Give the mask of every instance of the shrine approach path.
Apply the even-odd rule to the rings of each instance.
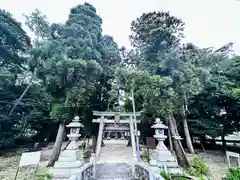
[[[133,154],[132,151],[132,147],[127,147],[127,140],[114,140],[110,139],[112,140],[105,140],[103,141],[105,145],[104,147],[101,147],[100,155],[98,159],[97,158],[97,163],[130,163],[134,162]]]

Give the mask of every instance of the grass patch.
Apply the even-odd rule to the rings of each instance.
[[[17,170],[21,155],[21,153],[9,153],[4,156],[1,156],[0,159],[0,180],[13,180],[15,176]],[[21,167],[19,171],[17,180],[33,180],[34,178],[34,173],[36,169],[35,167]],[[41,178],[45,176],[50,177],[50,175],[48,175],[48,169],[45,167],[39,166],[38,168],[37,175],[35,179],[38,180],[44,179],[45,178]]]

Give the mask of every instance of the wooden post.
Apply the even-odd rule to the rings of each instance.
[[[38,163],[34,172],[34,179],[35,179],[37,171],[38,171],[39,164]]]
[[[15,175],[14,180],[18,179],[17,178],[17,177],[20,167],[18,167]]]

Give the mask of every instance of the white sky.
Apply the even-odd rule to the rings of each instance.
[[[92,4],[96,7],[98,15],[102,16],[103,22],[103,33],[113,36],[118,45],[130,47],[128,36],[130,33],[130,23],[144,12],[157,11],[170,11],[171,14],[180,18],[185,22],[185,34],[187,42],[191,42],[201,47],[219,47],[231,41],[231,42],[235,43],[234,47],[237,53],[240,54],[240,25],[239,21],[240,15],[240,1],[236,0],[85,0],[87,1],[81,0],[0,0],[0,7],[12,13],[16,19],[22,22],[24,21],[22,14],[28,14],[36,8],[40,9],[43,13],[47,15],[50,22],[63,22],[67,19],[70,8],[78,4],[88,2]]]

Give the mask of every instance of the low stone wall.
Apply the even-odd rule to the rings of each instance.
[[[141,180],[139,179],[150,180],[164,180],[164,178],[160,175],[160,171],[159,173],[153,173],[148,165],[141,163],[136,162],[136,163],[133,164],[133,169],[132,167],[133,173],[133,177],[130,179]],[[71,180],[87,180],[94,179],[95,177],[95,169],[94,164],[90,163],[86,163],[88,164],[85,164],[81,167],[80,172],[81,173],[73,175],[68,179]]]
[[[134,178],[137,179],[153,180],[164,180],[164,178],[160,175],[160,171],[159,173],[153,173],[148,165],[142,163],[136,162],[134,165]]]
[[[88,164],[85,164],[81,167],[80,172],[81,173],[73,175],[68,179],[71,180],[87,180],[92,178],[96,175],[95,174],[94,164],[90,163],[86,163]]]

